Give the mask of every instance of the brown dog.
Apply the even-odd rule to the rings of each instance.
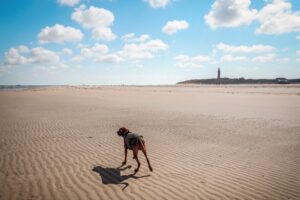
[[[138,151],[141,150],[145,156],[147,161],[148,165],[150,171],[154,171],[153,170],[150,163],[148,158],[147,155],[145,143],[142,136],[139,135],[134,133],[131,133],[127,128],[123,127],[117,131],[117,133],[118,135],[123,137],[124,139],[125,158],[123,163],[121,164],[124,165],[125,165],[127,161],[127,150],[129,149],[133,151],[133,159],[136,159],[138,166],[135,170],[135,173],[138,172],[138,171],[140,167],[140,163],[138,157]]]

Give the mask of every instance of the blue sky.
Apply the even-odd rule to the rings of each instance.
[[[179,81],[197,78],[216,78],[217,67],[221,67],[222,77],[269,78],[283,77],[292,78],[300,78],[300,0],[209,0],[205,1],[195,0],[46,0],[1,0],[0,20],[2,27],[0,31],[0,84],[162,84],[173,84]]]

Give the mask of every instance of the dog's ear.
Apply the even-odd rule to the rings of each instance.
[[[128,133],[129,131],[127,128],[123,127],[122,128],[123,133]]]
[[[123,136],[124,134],[129,132],[129,130],[127,128],[123,127],[122,127],[118,130],[117,134],[120,136]]]

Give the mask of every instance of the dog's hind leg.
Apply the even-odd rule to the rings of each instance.
[[[142,149],[142,151],[146,158],[148,165],[150,171],[153,171],[152,167],[148,158],[147,153],[145,149],[146,148]]]
[[[138,148],[139,147],[135,146],[133,148],[133,158],[136,159],[138,165],[136,169],[135,168],[135,173],[139,171],[140,165],[140,163],[138,157]]]

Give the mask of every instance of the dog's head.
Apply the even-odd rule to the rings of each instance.
[[[123,127],[121,128],[117,131],[117,133],[119,136],[123,136],[127,133],[129,133],[129,130],[127,128]]]

